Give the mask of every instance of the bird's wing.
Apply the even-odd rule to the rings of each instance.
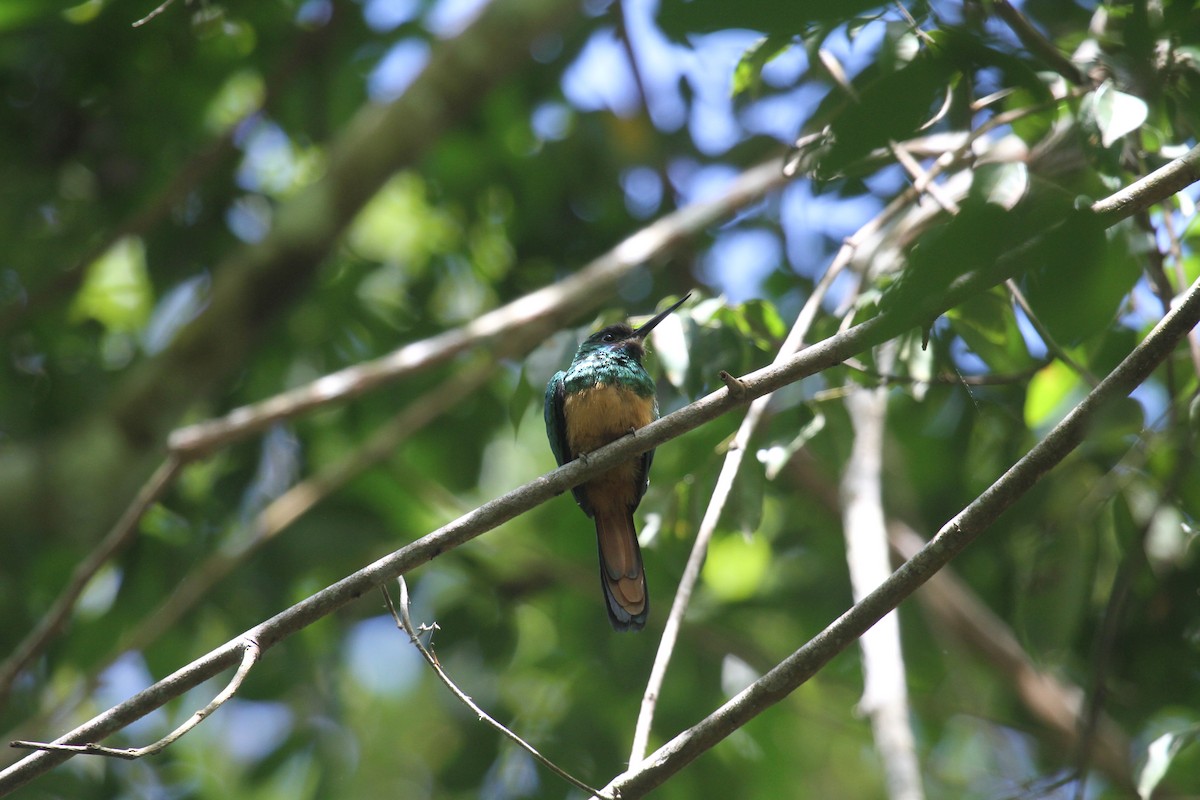
[[[558,465],[561,466],[573,459],[567,440],[564,406],[564,371],[559,371],[554,374],[547,385],[544,400],[544,414],[547,436]]]
[[[638,487],[637,498],[634,507],[640,502],[648,488],[650,467],[653,460],[654,450],[652,449],[642,454],[640,458],[641,462],[641,467],[640,482]]]

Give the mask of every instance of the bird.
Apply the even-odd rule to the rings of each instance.
[[[658,417],[655,383],[643,364],[646,335],[689,298],[690,293],[636,329],[625,323],[610,325],[588,336],[579,346],[568,369],[556,372],[546,385],[544,415],[549,443],[559,467],[646,425]],[[610,623],[616,631],[635,631],[643,629],[649,613],[649,598],[633,514],[645,493],[654,452],[653,448],[575,487],[572,491],[579,506],[594,521],[598,545],[600,576]]]

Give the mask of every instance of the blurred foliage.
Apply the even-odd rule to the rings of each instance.
[[[208,418],[452,328],[567,275],[657,216],[721,190],[736,171],[793,147],[809,177],[697,238],[668,262],[636,271],[597,315],[500,364],[480,391],[441,399],[441,416],[269,540],[251,548],[257,516],[293,484],[356,455],[379,427],[453,374],[479,366],[470,356],[339,406],[323,409],[191,465],[142,522],[137,540],[93,578],[62,636],[19,678],[0,715],[7,738],[51,738],[344,575],[554,467],[541,424],[541,389],[590,330],[692,289],[697,295],[651,342],[664,413],[719,387],[718,370],[739,374],[768,364],[838,246],[910,184],[889,147],[911,138],[979,134],[939,179],[959,214],[914,202],[862,247],[819,315],[809,342],[834,334],[847,307],[860,318],[921,300],[964,273],[1010,262],[1029,312],[1003,286],[981,294],[901,339],[898,363],[885,375],[870,354],[777,392],[722,519],[660,700],[652,747],[694,723],[834,620],[850,603],[836,487],[854,432],[840,399],[847,384],[891,385],[885,484],[888,513],[928,535],[985,489],[1135,345],[1200,270],[1194,191],[1105,231],[1082,208],[1195,145],[1200,93],[1200,22],[1190,2],[1024,3],[1021,11],[1084,76],[1073,86],[982,3],[906,2],[921,33],[887,3],[664,0],[658,4],[590,2],[407,171],[392,176],[255,342],[229,341],[246,358],[233,377],[169,410],[179,424]],[[329,171],[329,146],[357,113],[398,95],[417,55],[453,44],[452,4],[421,0],[180,2],[136,29],[153,4],[8,0],[0,6],[0,237],[9,244],[0,263],[0,607],[0,655],[26,635],[146,476],[164,442],[125,442],[108,430],[138,372],[210,307],[213,271],[240,247],[263,240],[282,204]],[[1199,365],[1185,347],[952,566],[1041,669],[1092,693],[1132,745],[1124,776],[1088,769],[1088,798],[1200,788],[1196,522],[1200,509],[1195,412]],[[614,636],[600,606],[591,523],[564,496],[425,566],[411,576],[414,619],[439,624],[432,643],[448,672],[483,706],[581,779],[600,786],[625,768],[634,720],[670,601],[738,419],[732,414],[660,447],[639,517],[654,611],[644,634]],[[139,763],[77,758],[25,789],[26,797],[578,797],[474,717],[437,683],[373,596],[364,598],[268,651],[237,698],[160,757]],[[912,603],[900,609],[919,753],[930,798],[1067,797],[1077,788],[1079,757],[1020,699],[1013,678]],[[656,790],[655,797],[881,797],[885,783],[867,720],[855,713],[862,673],[855,650]],[[225,556],[236,566],[181,615],[130,650],[128,640],[199,568]],[[142,745],[172,729],[216,692],[212,682],[104,743]],[[620,40],[626,31],[639,65],[635,81]]]

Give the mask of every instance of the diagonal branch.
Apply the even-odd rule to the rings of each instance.
[[[147,509],[161,497],[182,468],[182,460],[170,455],[151,477],[105,538],[75,568],[67,584],[41,619],[0,665],[0,707],[4,706],[14,681],[23,669],[34,660],[64,627],[73,608],[89,582],[112,555],[120,550],[135,537],[140,520]]]
[[[652,260],[659,260],[706,228],[787,182],[779,159],[773,159],[746,171],[719,197],[685,207],[662,218],[628,238],[569,277],[513,301],[459,328],[403,347],[381,358],[349,367],[250,406],[239,408],[224,416],[176,430],[170,437],[171,450],[185,456],[208,452],[262,430],[276,422],[298,416],[317,408],[345,401],[448,360],[459,353],[507,335],[533,323],[561,326],[584,311],[597,307],[626,274]]]

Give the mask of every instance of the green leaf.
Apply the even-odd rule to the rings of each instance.
[[[721,600],[727,602],[739,602],[752,597],[759,589],[771,560],[771,545],[761,536],[726,535],[713,539],[701,574],[708,588]]]
[[[969,196],[980,201],[993,204],[1009,210],[1013,209],[1027,194],[1031,185],[1028,169],[1025,164],[1018,162],[1005,162],[981,165],[973,172]]]
[[[1058,359],[1037,372],[1031,381],[1026,394],[1024,417],[1027,427],[1034,429],[1052,424],[1062,416],[1059,412],[1065,401],[1075,392],[1082,391],[1083,383],[1079,376],[1069,367]]]
[[[747,92],[756,96],[761,88],[761,74],[764,66],[791,46],[792,36],[773,35],[762,38],[744,52],[734,70],[732,92],[735,97]]]
[[[1083,104],[1083,111],[1085,118],[1090,116],[1098,130],[1102,146],[1107,148],[1120,139],[1140,127],[1148,118],[1148,107],[1142,99],[1115,89],[1111,80],[1106,80],[1097,90],[1087,96]]]
[[[1200,737],[1200,727],[1194,727],[1183,731],[1166,733],[1160,736],[1148,746],[1146,760],[1138,776],[1137,789],[1139,797],[1143,800],[1149,800],[1155,789],[1166,774],[1175,758],[1182,750]]]
[[[824,415],[812,405],[804,404],[799,410],[808,414],[809,419],[790,442],[784,445],[777,444],[758,450],[756,454],[758,461],[764,465],[766,480],[774,480],[782,469],[800,449],[825,428],[826,420]]]
[[[954,331],[975,355],[982,359],[995,372],[1015,372],[1029,366],[1032,362],[1024,340],[1019,330],[1007,294],[998,289],[972,297],[946,314]]]
[[[1129,225],[1123,224],[1107,232],[1083,219],[1078,219],[1079,225],[1070,224],[1046,238],[1022,283],[1027,298],[1035,314],[1059,343],[1065,346],[1074,346],[1109,326],[1141,274],[1138,263],[1131,253],[1128,239]]]
[[[148,277],[145,249],[141,239],[136,237],[125,237],[118,241],[89,267],[83,284],[72,306],[71,315],[74,320],[94,319],[113,332],[136,332],[148,321],[153,306],[153,288]]]

